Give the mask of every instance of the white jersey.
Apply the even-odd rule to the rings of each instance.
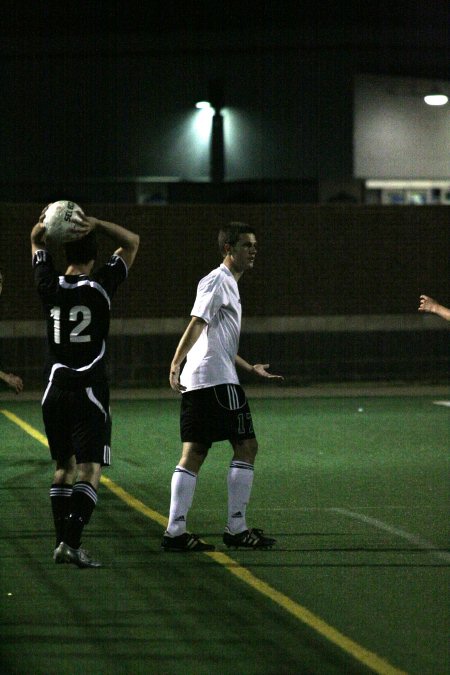
[[[242,312],[238,286],[232,272],[222,263],[220,266],[201,279],[198,285],[196,299],[190,315],[203,319],[207,324],[197,341],[188,353],[186,363],[181,374],[180,381],[187,391],[224,384],[239,384],[235,363],[239,342]]]

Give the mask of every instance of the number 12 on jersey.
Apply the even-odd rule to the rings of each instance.
[[[91,323],[91,310],[86,306],[80,305],[76,305],[69,310],[69,321],[76,324],[70,333],[69,340],[71,343],[90,342],[92,337],[87,333],[81,334]],[[50,310],[50,315],[53,320],[53,336],[55,344],[61,344],[61,308],[56,306]]]

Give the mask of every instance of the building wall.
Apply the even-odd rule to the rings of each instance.
[[[424,103],[423,97],[433,89],[437,89],[450,96],[450,81],[431,81],[409,78],[394,78],[364,74],[355,78],[354,107],[354,176],[358,178],[385,178],[406,179],[423,178],[439,180],[450,178],[450,160],[449,155],[450,123],[449,104],[441,106],[429,106]]]
[[[256,227],[259,244],[259,253],[254,271],[244,276],[240,284],[246,316],[298,316],[415,313],[419,293],[424,292],[444,299],[448,292],[448,251],[450,210],[448,206],[403,207],[346,205],[311,206],[290,204],[270,205],[205,205],[149,206],[127,205],[89,205],[89,213],[124,225],[141,234],[141,247],[128,281],[118,292],[114,316],[123,318],[188,316],[199,278],[220,262],[216,241],[219,227],[231,220],[242,220]],[[29,247],[29,233],[42,208],[42,204],[4,204],[0,205],[1,266],[5,274],[5,287],[1,302],[2,319],[40,319],[40,310],[33,291]],[[105,260],[112,247],[101,238],[99,261]]]
[[[379,377],[444,376],[448,361],[446,324],[437,318],[417,315],[418,297],[423,292],[449,303],[449,206],[402,207],[368,207],[356,205],[309,206],[286,204],[282,205],[190,205],[162,206],[92,205],[88,213],[125,225],[141,235],[141,247],[127,282],[118,290],[113,306],[114,325],[110,343],[115,382],[137,386],[164,381],[167,364],[190,313],[198,280],[221,262],[215,243],[220,225],[236,218],[254,225],[257,231],[259,250],[254,271],[245,274],[240,283],[245,322],[242,340],[248,357],[275,361],[298,378],[321,379]],[[4,204],[0,204],[0,264],[6,280],[1,302],[3,366],[14,371],[26,367],[29,377],[36,381],[43,356],[44,334],[40,305],[33,287],[28,234],[43,204]],[[99,262],[105,260],[113,248],[102,240]],[[55,251],[57,265],[64,265],[59,252]]]

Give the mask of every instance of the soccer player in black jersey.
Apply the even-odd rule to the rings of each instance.
[[[65,274],[61,275],[55,270],[51,256],[45,245],[46,231],[43,222],[45,208],[38,223],[33,227],[31,234],[32,261],[37,290],[43,306],[47,324],[48,358],[45,369],[47,384],[42,401],[42,414],[51,455],[56,465],[50,496],[56,535],[56,546],[53,557],[55,563],[72,563],[80,567],[98,567],[102,564],[93,560],[81,546],[82,529],[89,521],[97,501],[97,493],[102,467],[110,464],[111,421],[109,407],[109,390],[104,361],[110,318],[111,299],[117,288],[126,278],[138,250],[139,236],[121,226],[84,215],[72,228],[77,239],[64,245],[67,264]],[[117,248],[107,263],[94,271],[97,249],[96,232],[111,238]]]

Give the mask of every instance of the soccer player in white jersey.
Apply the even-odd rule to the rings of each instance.
[[[199,282],[190,321],[178,345],[170,367],[170,386],[182,395],[180,420],[182,455],[172,477],[169,522],[162,541],[162,548],[167,551],[182,552],[215,550],[213,546],[204,542],[196,535],[186,530],[187,515],[192,503],[198,474],[212,444],[217,441],[229,440],[232,446],[233,454],[228,473],[228,520],[223,536],[224,543],[228,546],[247,548],[269,548],[275,543],[275,539],[265,536],[261,529],[247,527],[246,510],[252,488],[255,459],[258,447],[249,406],[245,393],[239,383],[236,366],[263,378],[284,379],[267,371],[269,364],[252,365],[237,354],[241,323],[241,305],[238,282],[244,272],[253,268],[257,247],[254,229],[243,223],[235,222],[219,232],[219,248],[223,256],[223,263]],[[185,357],[186,361],[180,377],[180,370]]]
[[[139,236],[118,225],[86,216],[73,228],[79,239],[64,245],[67,264],[65,275],[59,275],[53,265],[52,258],[45,245],[44,209],[40,219],[31,232],[32,259],[36,285],[42,304],[47,323],[48,357],[45,372],[47,383],[42,402],[42,413],[51,456],[56,465],[50,496],[57,543],[52,557],[56,563],[71,563],[81,567],[100,567],[100,563],[92,559],[81,546],[82,530],[89,521],[97,502],[97,493],[102,467],[110,464],[111,420],[109,406],[109,391],[104,358],[109,327],[111,299],[120,283],[125,280],[138,250]],[[94,271],[97,248],[95,229],[115,242],[116,249],[108,262]]]

